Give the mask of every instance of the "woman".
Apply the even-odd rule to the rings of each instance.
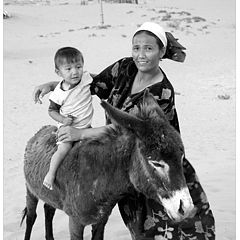
[[[180,133],[174,97],[174,89],[165,74],[159,66],[159,61],[169,53],[169,39],[162,27],[155,23],[147,22],[142,25],[135,33],[132,40],[132,57],[121,59],[110,66],[94,77],[91,86],[91,92],[102,99],[106,99],[114,106],[125,111],[130,111],[134,106],[140,104],[144,89],[148,88],[150,92],[154,95],[159,104],[164,111],[171,124]],[[186,181],[196,209],[196,214],[190,219],[178,224],[173,224],[164,211],[163,207],[153,200],[145,198],[142,194],[135,192],[124,197],[119,203],[119,209],[124,222],[129,229],[133,238],[139,240],[139,235],[143,239],[150,239],[154,240],[167,239],[215,239],[215,235],[214,218],[205,194],[199,182],[195,171],[187,159],[184,159],[183,164]],[[75,129],[71,127],[65,127],[59,130],[59,141],[75,141],[86,138],[95,136],[102,132],[107,126],[90,129]],[[57,82],[50,82],[42,85],[36,88],[34,94],[35,102],[40,102],[40,96],[43,96],[56,87]],[[175,60],[176,54],[171,58]],[[110,124],[108,119],[106,123]]]

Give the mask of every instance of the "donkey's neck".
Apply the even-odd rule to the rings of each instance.
[[[80,160],[81,168],[80,166],[81,175],[86,176],[89,186],[88,190],[93,192],[96,202],[108,201],[109,202],[114,202],[127,192],[128,192],[132,185],[131,185],[129,177],[129,171],[131,164],[131,159],[132,151],[134,148],[135,142],[135,138],[133,135],[120,132],[112,132],[109,136],[109,134],[97,140],[92,140],[81,146],[83,157],[88,151],[88,160],[86,161],[80,156]]]
[[[103,186],[105,182],[109,185],[118,183],[121,184],[121,181],[129,181],[128,171],[131,164],[131,160],[132,150],[134,149],[135,141],[135,137],[131,134],[129,132],[125,132],[119,129],[106,132],[101,138],[84,141],[80,144],[76,144],[72,150],[68,157],[71,162],[73,158],[76,162],[75,167],[78,166],[79,170],[80,176],[84,176],[88,179],[87,181],[93,182],[99,179],[102,183]],[[77,156],[77,159],[73,157],[73,156]],[[68,162],[67,158],[64,162]],[[114,189],[116,192],[116,184]]]

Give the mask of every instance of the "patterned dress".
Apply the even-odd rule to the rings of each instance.
[[[147,198],[143,195],[137,192],[133,192],[122,199],[118,204],[121,215],[125,224],[129,229],[134,240],[163,240],[167,239],[178,240],[211,240],[215,239],[215,221],[208,201],[205,193],[199,181],[194,169],[187,159],[184,159],[183,164],[185,178],[194,204],[197,208],[197,214],[192,218],[179,224],[173,223],[169,218],[161,205],[153,200]],[[93,78],[93,82],[91,86],[91,90],[92,94],[96,94],[100,99],[107,99],[109,103],[118,108],[128,112],[135,106],[141,102],[143,95],[143,91],[135,94],[131,94],[131,90],[133,82],[138,70],[132,58],[125,58],[116,62],[104,70],[98,75]],[[148,87],[149,90],[154,96],[165,113],[171,124],[176,130],[180,132],[177,114],[175,107],[174,89],[164,73],[164,77],[162,81],[154,84]],[[109,122],[108,118],[107,123]]]

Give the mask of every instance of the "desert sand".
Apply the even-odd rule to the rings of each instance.
[[[184,63],[179,63],[168,60],[162,60],[161,66],[174,86],[176,93],[176,101],[182,136],[186,151],[186,156],[195,168],[208,197],[215,217],[217,240],[236,240],[236,219],[235,180],[236,157],[235,153],[236,129],[236,82],[235,69],[236,39],[235,0],[202,0],[198,1],[186,0],[141,0],[138,5],[130,4],[103,3],[104,21],[104,28],[101,24],[100,4],[96,1],[89,1],[89,5],[81,5],[79,0],[51,0],[47,1],[5,0],[2,7],[12,16],[3,20],[3,118],[3,194],[3,239],[8,240],[23,240],[25,224],[20,228],[21,212],[25,206],[25,187],[23,171],[23,161],[24,149],[29,138],[44,125],[55,124],[47,114],[48,98],[44,97],[42,105],[35,105],[32,99],[32,93],[35,86],[45,82],[59,80],[54,72],[53,57],[57,49],[64,46],[73,46],[78,48],[83,52],[85,59],[85,69],[93,73],[98,73],[110,64],[123,57],[131,55],[131,37],[137,26],[146,21],[154,21],[160,23],[168,31],[172,32],[186,48],[187,57]],[[121,219],[117,207],[115,207],[106,227],[105,240],[126,240],[131,239],[128,231]],[[54,221],[54,231],[56,240],[68,239],[68,218],[63,212],[57,211]],[[44,239],[44,226],[43,205],[40,201],[37,209],[38,217],[33,229],[32,239],[37,240]],[[98,101],[95,97],[94,102],[95,113],[93,126],[104,125],[104,115]],[[90,239],[90,227],[86,227],[85,239]]]

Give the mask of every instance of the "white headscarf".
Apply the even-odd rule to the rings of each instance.
[[[165,31],[159,24],[152,22],[146,22],[144,23],[135,31],[134,36],[137,32],[142,31],[148,31],[152,33],[162,42],[164,47],[166,48],[167,46],[167,38],[165,32]]]

